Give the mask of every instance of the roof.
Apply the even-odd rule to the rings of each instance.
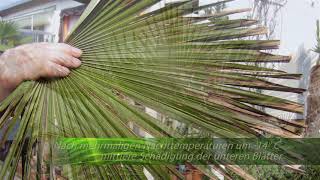
[[[30,8],[38,4],[48,2],[55,1],[53,0],[21,0],[19,1],[11,4],[0,9],[0,16],[6,16],[13,13],[24,10],[25,9]]]
[[[0,16],[6,16],[13,13],[26,9],[30,8],[36,5],[43,3],[54,1],[55,0],[20,0],[15,3],[11,3],[11,4],[2,8],[0,8]],[[86,4],[90,2],[90,0],[73,0],[75,1]]]
[[[0,5],[0,11],[8,9],[21,4],[25,3],[29,1],[32,1],[30,0],[9,0],[6,2],[2,3],[2,5]]]
[[[75,1],[86,4],[90,3],[91,0],[75,0]]]
[[[84,11],[87,6],[88,5],[81,5],[76,7],[75,7],[62,10],[60,14],[60,17],[63,18],[65,16],[80,16]]]

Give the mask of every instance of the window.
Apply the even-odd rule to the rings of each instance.
[[[54,34],[50,33],[47,31],[51,25],[51,21],[55,10],[56,8],[54,5],[53,7],[45,8],[46,9],[41,9],[27,13],[21,15],[6,19],[6,20],[10,21],[15,22],[24,36],[28,36],[32,37],[32,41],[35,42],[53,42],[54,40]]]

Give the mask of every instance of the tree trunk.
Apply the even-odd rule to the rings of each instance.
[[[310,84],[308,89],[308,93],[307,102],[308,102],[307,107],[307,116],[306,121],[308,126],[307,130],[306,135],[310,137],[320,137],[320,65],[318,64],[313,68],[312,68],[310,76]]]

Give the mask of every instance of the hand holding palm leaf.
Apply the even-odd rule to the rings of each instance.
[[[14,174],[21,150],[21,145],[28,136],[28,157],[30,161],[32,145],[37,143],[37,172],[40,174],[44,159],[43,155],[49,138],[57,136],[70,137],[138,137],[128,124],[136,124],[154,137],[182,137],[186,135],[163,124],[131,104],[130,100],[151,108],[162,114],[217,137],[253,137],[267,134],[285,137],[300,137],[304,124],[280,119],[256,109],[252,105],[299,113],[303,112],[302,106],[294,102],[250,91],[249,88],[297,93],[302,93],[303,90],[269,82],[265,77],[288,79],[299,79],[299,75],[286,73],[282,71],[251,65],[249,63],[288,62],[290,57],[274,55],[258,51],[277,48],[279,41],[247,40],[236,39],[265,33],[267,29],[260,27],[251,27],[258,22],[251,20],[230,20],[220,17],[242,11],[231,11],[203,16],[189,16],[211,6],[216,6],[229,0],[194,8],[192,0],[168,4],[164,7],[153,11],[148,10],[157,0],[120,0],[112,1],[98,0],[92,1],[77,27],[69,37],[67,43],[83,50],[81,68],[72,71],[70,77],[48,81],[44,80],[24,83],[0,105],[0,110],[6,112],[0,121],[0,128],[9,116],[13,116],[13,123],[20,120],[20,127],[8,156],[2,167],[1,176],[9,171],[11,176]],[[143,178],[142,168],[128,165],[122,166],[115,165],[103,167],[91,167],[84,170],[80,167],[74,167],[73,175],[77,176],[76,169],[81,169],[90,178],[90,172],[96,172],[103,177],[110,175],[115,178],[130,174],[138,179]],[[168,171],[176,172],[169,166],[157,167],[151,165],[145,167],[156,177],[161,177]],[[27,167],[26,177],[31,172]],[[52,167],[49,174],[53,177]]]

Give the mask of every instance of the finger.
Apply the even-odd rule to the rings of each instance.
[[[76,68],[80,66],[81,65],[81,61],[78,59],[72,56],[65,54],[58,54],[60,55],[56,55],[56,56],[53,61],[53,62],[62,66],[64,66],[70,68]]]
[[[82,54],[82,50],[79,49],[71,46],[67,44],[61,43],[60,43],[57,45],[59,49],[68,54],[74,57],[80,57]]]
[[[45,73],[41,76],[48,77],[64,77],[69,75],[70,74],[70,70],[67,68],[58,64],[52,63],[50,63],[44,67],[46,67]]]

